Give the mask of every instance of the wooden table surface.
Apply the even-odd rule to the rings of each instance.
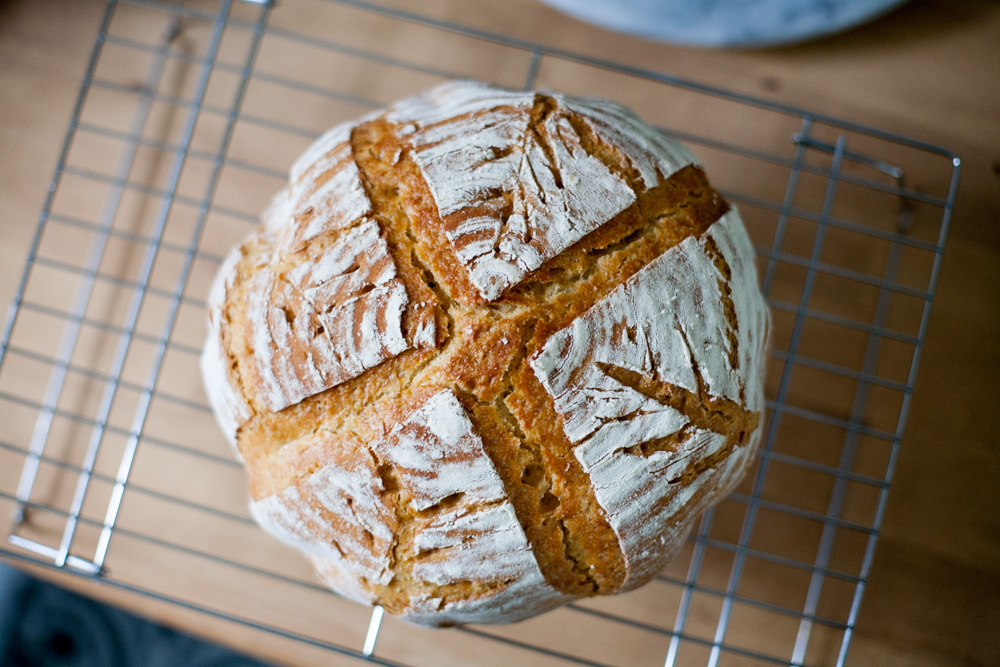
[[[1000,366],[1000,182],[1000,3],[984,0],[952,3],[941,0],[915,0],[900,10],[869,25],[806,45],[766,50],[710,51],[668,46],[612,34],[557,15],[549,9],[524,1],[509,4],[453,1],[425,4],[432,13],[527,38],[680,75],[715,85],[805,107],[935,143],[955,151],[963,160],[962,180],[912,404],[889,501],[850,656],[850,665],[1000,665],[1000,462],[998,370]],[[8,0],[0,5],[0,303],[9,303],[15,290],[103,7],[98,1]],[[118,601],[163,616],[157,604],[111,594]]]

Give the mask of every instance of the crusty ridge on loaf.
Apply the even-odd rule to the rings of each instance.
[[[761,353],[768,319],[754,284],[752,250],[739,222],[685,149],[664,139],[617,105],[554,95],[506,92],[477,84],[450,84],[325,134],[293,167],[291,185],[268,210],[263,228],[221,270],[211,300],[210,335],[203,361],[212,404],[247,464],[257,520],[312,555],[322,576],[343,593],[426,623],[514,620],[577,597],[631,588],[651,578],[678,546],[698,511],[734,484],[759,437]],[[662,293],[678,315],[708,321],[718,345],[706,344],[696,324],[657,334],[650,276],[681,289],[703,278],[690,302]],[[510,554],[487,555],[488,525],[503,535]],[[626,470],[641,481],[627,498],[609,480]],[[431,443],[455,450],[454,463],[434,462]],[[634,514],[645,502],[655,520],[645,532]],[[688,370],[674,378],[660,366],[678,360]],[[434,475],[455,491],[427,491]],[[601,314],[628,312],[622,327]],[[696,272],[689,277],[669,268],[678,262]],[[459,553],[482,555],[476,570]],[[480,492],[467,485],[465,474],[481,480]],[[347,482],[349,470],[370,480]],[[592,339],[598,347],[579,349],[579,341]]]

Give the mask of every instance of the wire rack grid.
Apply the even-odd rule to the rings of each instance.
[[[14,562],[63,571],[163,602],[154,613],[277,660],[327,665],[333,651],[342,661],[397,665],[531,664],[536,665],[843,665],[855,627],[913,387],[958,178],[959,159],[947,150],[829,117],[420,14],[401,6],[349,0],[291,0],[279,6],[243,0],[109,0],[2,340],[0,363],[0,507],[8,539],[0,554]],[[458,77],[616,98],[696,150],[717,188],[740,208],[759,253],[759,273],[774,314],[773,348],[768,364],[766,438],[755,468],[737,491],[705,515],[683,551],[652,584],[629,594],[584,601],[513,626],[422,630],[343,600],[318,585],[303,560],[261,533],[247,516],[244,475],[215,426],[198,380],[197,358],[204,333],[205,293],[224,252],[249,232],[295,156],[328,126],[444,80]]]

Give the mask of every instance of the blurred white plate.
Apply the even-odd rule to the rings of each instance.
[[[708,47],[759,47],[796,43],[846,29],[877,17],[903,4],[907,0],[541,0],[547,4],[585,21],[610,29],[679,44]]]

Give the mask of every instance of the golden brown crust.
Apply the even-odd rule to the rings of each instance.
[[[409,342],[433,319],[435,335],[432,347],[412,347],[352,378],[277,412],[268,410],[252,363],[253,341],[246,323],[251,275],[270,262],[278,274],[320,251],[344,230],[324,234],[272,262],[275,240],[262,233],[244,245],[225,315],[222,337],[233,358],[235,374],[255,414],[240,429],[238,443],[249,472],[252,498],[265,499],[295,485],[330,460],[346,456],[373,457],[382,479],[384,501],[393,508],[396,530],[391,559],[392,582],[364,585],[389,611],[403,612],[419,595],[434,595],[443,599],[473,598],[488,591],[475,581],[432,586],[413,578],[414,535],[423,520],[400,488],[391,466],[382,463],[370,447],[437,391],[448,388],[458,397],[498,474],[547,583],[560,592],[580,596],[615,592],[623,587],[628,570],[615,533],[566,434],[552,398],[527,363],[553,333],[564,328],[659,256],[691,236],[699,237],[729,209],[698,166],[686,166],[648,190],[624,152],[600,137],[576,114],[565,112],[585,151],[626,182],[636,195],[634,203],[526,276],[503,296],[487,304],[470,279],[446,235],[431,191],[398,125],[382,117],[359,124],[350,135],[351,151],[365,191],[411,305],[403,313],[403,329]],[[610,368],[607,375],[642,394],[680,411],[693,425],[726,435],[726,446],[708,457],[691,463],[675,482],[683,485],[733,454],[758,426],[759,415],[702,390],[691,392],[620,369]],[[556,101],[539,94],[532,109],[531,131],[538,131],[547,114],[555,113]],[[678,448],[683,433],[644,442],[640,453]],[[675,525],[691,521],[701,498],[716,492],[699,488],[686,510],[677,513]],[[726,318],[735,324],[732,301],[726,304]],[[727,278],[725,262],[716,250],[717,265]]]

